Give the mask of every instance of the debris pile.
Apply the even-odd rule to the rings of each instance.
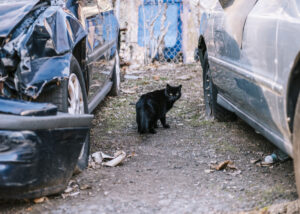
[[[210,169],[206,169],[205,172],[206,174],[211,173],[217,171],[221,171],[228,172],[226,171],[230,172],[229,175],[237,176],[237,175],[241,174],[241,170],[238,170],[238,169],[235,165],[233,161],[229,160],[227,160],[218,164],[217,162],[214,163],[210,165]]]
[[[114,167],[120,164],[125,160],[126,156],[126,152],[122,151],[119,151],[115,152],[114,156],[111,156],[104,153],[100,151],[99,151],[92,154],[89,159],[89,168],[91,168],[95,169],[102,165],[103,166]]]
[[[211,167],[209,168],[217,170],[218,171],[222,170],[227,169],[237,170],[236,166],[234,165],[233,161],[227,160],[225,161],[224,161],[220,163],[215,165],[211,165]]]
[[[258,159],[254,159],[250,160],[250,163],[255,164],[258,166],[263,167],[273,167],[274,164],[277,163],[283,162],[289,160],[290,158],[287,154],[280,150],[276,150],[275,152],[271,154],[266,156],[263,160],[259,158]]]
[[[80,190],[84,190],[91,189],[91,186],[90,186],[86,184],[80,184],[76,181],[74,180],[70,180],[68,186],[64,191],[65,192],[61,194],[62,198],[64,199],[68,197],[72,197],[76,196],[80,194]]]

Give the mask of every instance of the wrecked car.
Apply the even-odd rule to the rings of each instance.
[[[89,139],[91,122],[93,117],[91,113],[106,95],[118,96],[120,86],[119,47],[119,25],[113,10],[108,0],[32,0],[8,1],[0,0],[0,97],[0,198],[32,198],[57,193],[63,191],[73,173],[82,171],[87,166],[88,162],[90,143]]]
[[[288,1],[242,0],[201,0],[201,17],[199,35],[198,52],[202,67],[204,96],[206,111],[206,116],[222,121],[232,120],[237,115],[253,127],[256,131],[264,136],[294,159],[297,188],[300,194],[300,61],[300,40],[298,39],[300,22],[299,17],[300,5],[299,1],[293,0]]]

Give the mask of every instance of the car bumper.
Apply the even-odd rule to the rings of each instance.
[[[56,115],[44,116],[23,116],[7,114],[0,114],[0,198],[5,199],[11,199],[32,198],[57,193],[64,190],[74,170],[80,152],[83,144],[89,132],[93,115],[73,115],[62,113],[57,113]]]

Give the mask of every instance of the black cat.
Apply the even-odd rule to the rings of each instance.
[[[138,126],[138,131],[140,134],[149,132],[154,134],[156,133],[155,128],[157,128],[157,122],[159,118],[164,128],[171,128],[166,122],[166,113],[172,108],[174,103],[181,97],[181,91],[182,85],[176,86],[178,87],[173,87],[167,84],[166,89],[158,90],[142,95],[139,100],[136,104],[136,119]]]

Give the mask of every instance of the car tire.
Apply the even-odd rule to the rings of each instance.
[[[57,87],[52,88],[52,90],[45,91],[38,97],[37,102],[50,102],[54,104],[58,107],[58,111],[65,112],[72,114],[88,114],[88,107],[87,96],[84,78],[79,64],[75,57],[72,56],[70,64],[70,71],[69,78],[60,82]],[[88,133],[79,156],[77,164],[75,168],[74,173],[79,173],[83,171],[87,167],[88,163],[89,154],[90,146],[90,133]],[[75,100],[70,97],[72,93],[76,92],[76,89],[79,94],[78,96],[82,98],[79,99],[79,104],[69,103]]]
[[[201,62],[203,73],[203,85],[204,97],[205,105],[206,117],[209,119],[215,119],[221,122],[232,121],[236,119],[236,115],[232,112],[229,111],[221,106],[217,103],[217,96],[218,92],[217,89],[212,80],[211,73],[209,68],[208,55],[206,51],[202,57],[201,55]]]
[[[111,90],[109,94],[111,96],[118,96],[120,92],[120,63],[119,54],[117,50],[116,49],[115,58],[115,62],[113,71],[112,80],[113,84]]]
[[[293,151],[294,169],[296,179],[296,183],[298,194],[300,194],[300,95],[299,93],[295,112],[293,130]]]

